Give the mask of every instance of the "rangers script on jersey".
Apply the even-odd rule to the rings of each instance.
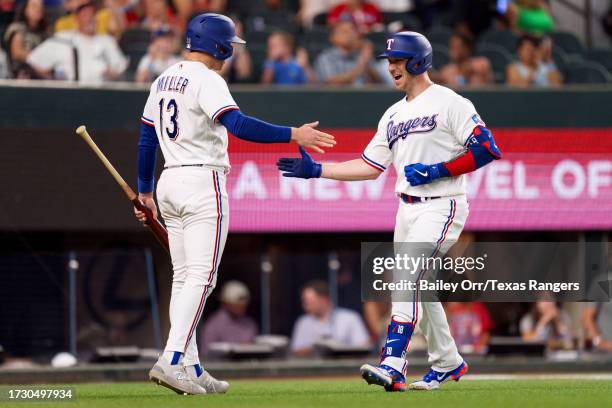
[[[414,187],[409,184],[403,175],[405,166],[414,163],[432,164],[449,161],[463,152],[467,141],[474,128],[479,125],[485,126],[471,102],[448,88],[433,84],[409,102],[404,98],[393,105],[385,112],[379,122],[377,132],[361,157],[369,164],[384,171],[392,162],[399,176],[395,188],[396,193],[424,197],[442,197],[466,194],[466,189],[464,175],[439,179],[432,183]]]

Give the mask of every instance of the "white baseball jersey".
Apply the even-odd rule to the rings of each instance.
[[[78,66],[79,83],[100,84],[105,80],[105,72],[111,70],[117,73],[122,73],[128,66],[128,60],[121,51],[114,38],[108,35],[97,34],[92,36],[84,35],[77,31],[64,31],[56,34],[43,42],[30,53],[27,58],[27,63],[32,66],[44,70],[53,70],[54,78],[60,80],[76,80],[75,70]],[[75,61],[75,56],[78,60],[78,65]]]
[[[199,62],[189,61],[181,61],[165,70],[152,84],[147,102],[145,106],[142,121],[155,127],[156,132],[165,161],[165,167],[194,164],[200,164],[226,173],[230,167],[227,149],[228,145],[228,136],[226,128],[217,121],[220,115],[232,109],[238,109],[225,81],[219,74]]]
[[[418,162],[429,165],[448,161],[456,157],[463,151],[470,135],[477,125],[484,125],[471,102],[448,88],[434,84],[410,101],[404,98],[390,107],[383,115],[378,125],[377,132],[361,157],[369,164],[384,171],[392,162],[398,174],[395,190],[398,194],[402,193],[415,196],[426,197],[451,196],[465,194],[466,189],[464,176],[441,178],[429,184],[414,187],[409,184],[404,176],[404,166]]]

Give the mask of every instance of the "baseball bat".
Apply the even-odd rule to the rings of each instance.
[[[124,192],[128,198],[138,210],[145,213],[146,219],[146,224],[167,252],[169,252],[169,244],[167,231],[159,221],[153,217],[152,211],[148,208],[139,200],[137,195],[122,177],[95,143],[89,134],[85,126],[81,125],[76,130],[76,134],[80,136],[89,146],[94,152],[114,179]]]

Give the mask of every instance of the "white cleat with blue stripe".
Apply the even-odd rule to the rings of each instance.
[[[216,393],[223,394],[227,392],[230,386],[228,382],[216,379],[209,373],[205,370],[203,370],[202,374],[198,377],[190,373],[188,373],[193,382],[201,387],[205,390],[207,394],[214,394]]]
[[[194,395],[207,394],[206,390],[192,380],[187,373],[183,364],[181,363],[173,365],[169,364],[163,356],[161,356],[149,373],[150,380],[160,385],[170,389],[179,394],[186,395]]]
[[[440,388],[441,384],[450,380],[459,381],[460,378],[468,372],[468,363],[462,362],[456,369],[446,372],[439,372],[432,369],[421,379],[410,384],[408,388],[412,390],[420,390],[431,391]]]

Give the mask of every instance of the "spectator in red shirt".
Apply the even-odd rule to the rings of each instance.
[[[455,340],[457,347],[461,353],[475,353],[484,354],[486,351],[490,335],[489,333],[493,325],[489,312],[483,304],[479,302],[464,303],[460,302],[449,302],[446,306],[446,310],[451,333]]]
[[[376,5],[362,0],[348,0],[332,8],[329,13],[327,19],[328,26],[332,26],[339,21],[352,21],[354,25],[358,28],[361,33],[366,33],[375,30],[381,30],[383,21],[382,14]]]

